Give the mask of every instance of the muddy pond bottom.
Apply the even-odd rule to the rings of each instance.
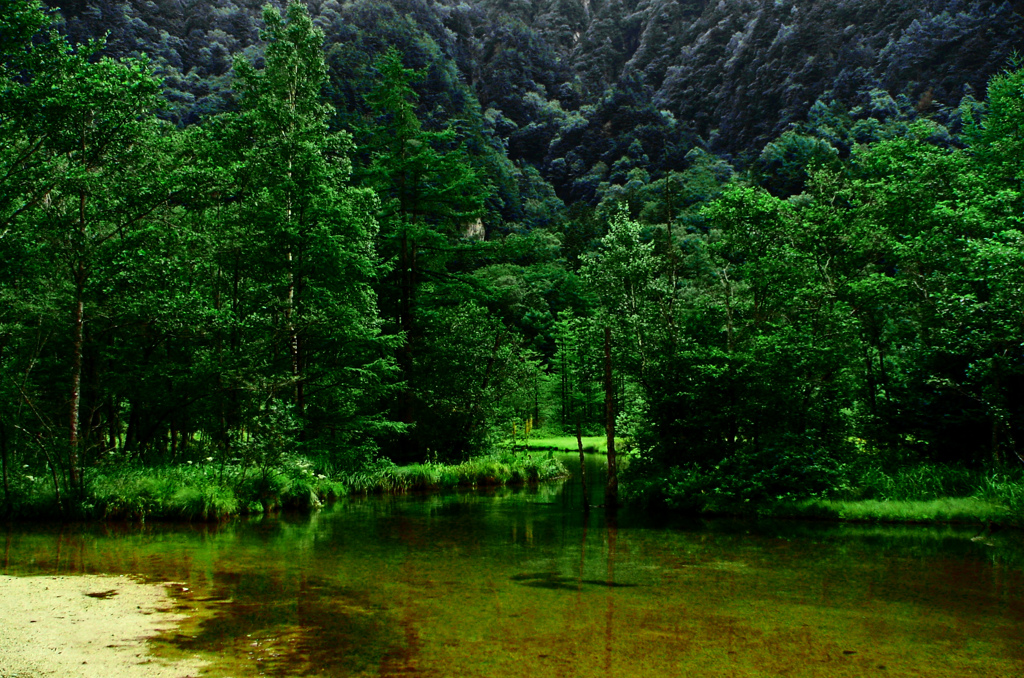
[[[190,616],[176,629],[151,642],[151,652],[168,660],[200,656],[209,662],[201,676],[481,676],[827,676],[1024,677],[1024,537],[1010,530],[978,538],[977,530],[948,527],[880,527],[790,522],[665,522],[649,514],[627,510],[610,520],[599,508],[584,516],[578,488],[572,480],[529,488],[419,496],[350,498],[312,515],[267,517],[212,527],[157,525],[113,527],[13,528],[6,532],[2,573],[15,575],[136,574],[154,580],[183,582],[174,607]],[[595,456],[588,476],[599,476],[601,458]]]

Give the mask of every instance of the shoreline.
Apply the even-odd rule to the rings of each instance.
[[[41,678],[45,676],[87,678],[196,678],[206,663],[197,658],[169,662],[152,654],[148,641],[176,628],[188,615],[173,611],[175,603],[168,590],[172,583],[144,583],[127,576],[95,575],[43,576],[0,576],[0,653],[0,678]]]
[[[346,496],[513,486],[528,486],[569,475],[567,470],[557,459],[510,454],[478,456],[459,463],[418,463],[399,466],[391,462],[380,462],[363,471],[330,477],[313,471],[311,462],[303,459],[260,480],[248,467],[208,463],[150,467],[129,465],[94,468],[87,474],[85,492],[73,502],[62,504],[57,491],[46,477],[33,477],[30,489],[6,508],[5,520],[50,522],[127,520],[144,522],[149,519],[194,522],[219,522],[230,517],[271,513],[281,509],[314,510],[331,501]]]

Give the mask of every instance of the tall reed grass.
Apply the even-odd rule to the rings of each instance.
[[[420,490],[442,490],[451,488],[533,483],[568,475],[565,466],[548,455],[505,454],[475,458],[456,465],[430,463],[398,466],[387,460],[378,461],[357,472],[325,474],[314,469],[309,461],[297,456],[289,456],[277,467],[261,469],[213,461],[158,467],[148,467],[120,464],[91,469],[87,476],[84,495],[70,505],[66,495],[59,504],[51,482],[44,478],[27,477],[19,486],[13,508],[15,517],[46,519],[66,517],[143,521],[149,519],[216,521],[233,515],[262,513],[283,508],[314,509],[335,498],[353,493],[401,493]]]
[[[450,489],[460,487],[499,486],[509,484],[534,483],[566,476],[568,472],[562,463],[548,455],[500,453],[495,455],[474,458],[455,465],[428,463],[397,466],[387,461],[379,461],[374,465],[346,477],[345,481],[352,491],[364,493],[401,492]]]
[[[935,521],[997,523],[1024,526],[1024,470],[1014,467],[999,470],[969,469],[960,466],[922,463],[889,471],[876,467],[865,467],[849,470],[842,484],[822,498],[803,502],[799,507],[785,510],[789,514],[861,520],[928,522]]]

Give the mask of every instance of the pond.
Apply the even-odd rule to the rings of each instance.
[[[1024,676],[1024,535],[1011,529],[990,534],[952,526],[867,526],[824,523],[748,521],[678,522],[626,508],[611,522],[599,508],[584,517],[577,480],[534,487],[436,495],[348,498],[311,515],[282,515],[215,526],[148,524],[144,526],[13,527],[5,533],[3,574],[133,573],[152,579],[186,582],[188,590],[179,592],[178,606],[196,611],[193,619],[156,643],[156,652],[168,658],[209,652],[211,676],[672,676]],[[601,473],[602,457],[592,456],[590,478]]]

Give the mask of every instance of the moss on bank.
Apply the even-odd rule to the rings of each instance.
[[[53,519],[64,518],[126,520],[158,519],[212,521],[238,515],[262,513],[283,508],[314,509],[336,498],[352,494],[392,493],[537,483],[569,474],[561,462],[546,455],[502,454],[477,457],[458,464],[429,463],[398,466],[388,461],[379,461],[353,473],[322,474],[302,457],[290,457],[274,468],[262,469],[215,462],[211,457],[206,463],[153,467],[119,465],[90,470],[83,497],[72,502],[66,495],[59,498],[47,478],[31,478],[21,487],[12,504],[12,516],[22,519]]]

